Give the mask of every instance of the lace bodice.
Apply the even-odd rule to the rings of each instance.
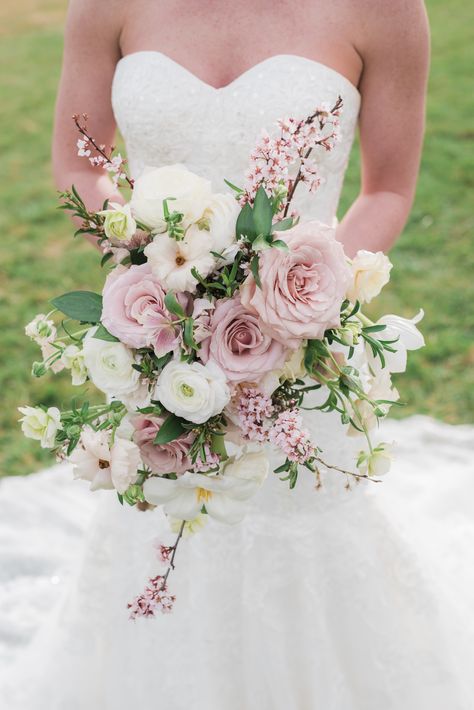
[[[181,162],[190,169],[210,179],[216,191],[224,188],[223,178],[242,185],[250,152],[263,128],[270,130],[277,119],[287,116],[304,117],[324,102],[334,103],[339,94],[344,104],[341,120],[341,140],[332,153],[327,154],[320,148],[320,173],[324,183],[315,196],[301,190],[294,204],[306,218],[315,218],[330,224],[335,215],[354,134],[360,103],[360,94],[351,82],[336,71],[320,63],[296,55],[279,55],[268,58],[245,72],[224,88],[215,89],[162,53],[154,51],[141,51],[127,55],[118,63],[112,87],[112,101],[117,123],[125,141],[132,174],[138,175],[146,164],[156,166]]]

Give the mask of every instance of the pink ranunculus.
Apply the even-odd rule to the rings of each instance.
[[[120,266],[113,270],[107,278],[103,292],[102,322],[109,332],[118,338],[125,344],[134,348],[153,347],[157,355],[161,356],[175,349],[179,341],[178,332],[173,323],[173,317],[166,308],[164,304],[165,292],[152,273],[149,264],[133,265],[128,269]]]
[[[232,382],[250,381],[255,382],[271,370],[281,367],[285,361],[286,351],[285,347],[263,331],[257,316],[242,305],[238,295],[232,298],[218,301],[214,310],[211,315],[210,326],[210,337],[203,341],[200,353],[201,360],[205,363],[211,360],[215,361],[224,372],[228,380]]]
[[[296,348],[303,339],[322,339],[326,329],[340,326],[340,308],[351,280],[351,273],[342,246],[335,238],[334,229],[316,221],[300,224],[283,234],[289,249],[288,253],[274,247],[261,252],[259,272],[262,288],[257,287],[253,276],[249,275],[241,288],[241,300],[244,306],[258,315],[265,330],[274,338],[290,347]]]
[[[166,417],[138,415],[132,419],[135,430],[133,440],[139,447],[144,464],[148,465],[153,472],[159,474],[173,473],[181,474],[188,470],[193,465],[189,456],[189,451],[195,435],[189,432],[166,444],[160,445],[152,444]]]

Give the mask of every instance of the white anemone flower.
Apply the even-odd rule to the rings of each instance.
[[[269,466],[267,458],[263,452],[246,453],[239,458],[230,459],[225,463],[221,472],[215,476],[188,472],[174,480],[154,476],[146,480],[143,487],[145,499],[151,504],[162,505],[166,514],[174,518],[189,521],[196,519],[204,505],[209,516],[223,523],[232,524],[240,522],[245,516],[247,502],[258,490],[268,474]]]
[[[424,316],[424,312],[421,308],[419,312],[413,319],[407,319],[393,314],[385,315],[377,321],[377,325],[382,324],[386,326],[385,330],[378,335],[385,340],[392,340],[399,339],[391,345],[397,351],[393,353],[384,350],[384,355],[386,363],[386,368],[392,373],[400,373],[405,372],[407,364],[407,351],[419,349],[425,345],[424,337],[415,325],[421,321]]]

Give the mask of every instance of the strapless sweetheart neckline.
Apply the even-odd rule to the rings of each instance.
[[[351,80],[337,70],[324,63],[301,55],[286,53],[272,55],[258,62],[242,72],[229,82],[221,87],[216,87],[202,79],[186,67],[170,57],[170,56],[157,50],[138,50],[125,55],[117,62],[117,66],[130,58],[148,54],[158,56],[182,70],[182,71],[202,85],[213,91],[218,92],[227,90],[232,88],[250,74],[260,69],[275,60],[288,59],[308,63],[318,67],[332,75],[336,75],[345,82],[347,86],[355,92],[360,98],[360,93],[358,89]]]

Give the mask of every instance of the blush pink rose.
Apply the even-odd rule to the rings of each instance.
[[[295,226],[285,233],[284,238],[289,248],[288,253],[274,247],[261,252],[259,272],[262,288],[258,287],[250,274],[241,288],[241,301],[244,306],[258,315],[265,330],[274,338],[292,348],[297,348],[302,339],[321,339],[326,329],[340,326],[340,308],[351,280],[351,273],[342,246],[335,238],[334,229],[315,221]]]
[[[103,291],[103,307],[101,321],[108,331],[122,342],[132,348],[153,347],[159,357],[175,349],[179,341],[178,332],[173,323],[173,316],[169,313],[164,304],[165,292],[152,273],[148,263],[140,265],[133,265],[129,268],[119,266],[108,275]]]
[[[189,432],[166,444],[160,445],[153,444],[154,438],[165,420],[165,417],[138,415],[133,420],[134,431],[133,440],[138,445],[144,464],[149,466],[154,473],[161,474],[173,473],[182,474],[193,465],[189,456],[190,447],[194,439],[194,434]]]
[[[200,353],[201,360],[205,363],[211,360],[215,361],[224,372],[230,382],[257,381],[271,370],[281,367],[285,361],[286,351],[285,347],[274,339],[268,334],[263,332],[258,317],[243,306],[238,295],[232,298],[218,301],[210,318],[210,337],[203,341]]]

